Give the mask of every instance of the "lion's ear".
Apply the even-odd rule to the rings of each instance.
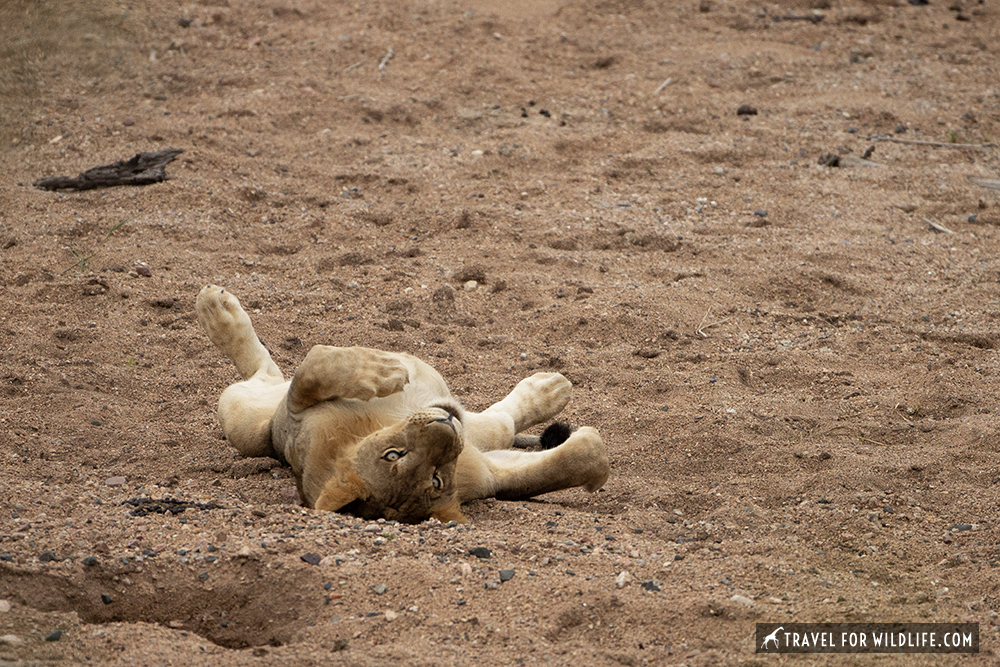
[[[315,502],[315,509],[335,512],[356,500],[369,498],[370,493],[363,480],[354,473],[350,472],[346,475],[333,477],[328,480],[323,490]]]
[[[468,523],[468,519],[462,513],[460,507],[460,502],[456,499],[452,499],[446,503],[433,507],[431,511],[431,516],[445,524],[450,521],[456,521],[459,523]]]

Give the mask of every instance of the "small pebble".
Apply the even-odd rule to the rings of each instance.
[[[659,581],[654,579],[652,580],[644,581],[642,584],[642,588],[647,591],[653,592],[657,592],[661,591],[660,585],[663,583]]]
[[[499,577],[501,582],[506,582],[511,580],[515,575],[515,570],[511,569],[500,569],[499,572]]]
[[[55,553],[51,551],[43,551],[39,556],[39,560],[44,563],[46,563],[59,560]]]
[[[475,291],[478,287],[478,282],[474,280],[470,280],[465,282],[463,287],[464,291],[469,292]]]
[[[124,476],[116,476],[106,479],[104,483],[106,486],[113,487],[121,486],[125,485],[127,481]]]
[[[97,565],[99,562],[97,558],[93,556],[89,556],[82,559],[81,563],[88,567]]]
[[[615,580],[616,587],[620,589],[625,587],[631,580],[632,578],[629,572],[625,571],[621,571],[618,575]]]
[[[750,607],[754,606],[754,602],[749,598],[743,595],[735,594],[730,599],[735,602],[744,606]]]
[[[757,109],[749,105],[741,105],[737,110],[737,115],[757,115],[758,113]]]
[[[108,605],[112,603],[113,601],[114,600],[110,596],[106,594],[102,594],[101,596],[101,600],[104,605]]]
[[[391,622],[398,618],[398,613],[391,610],[387,610],[384,615],[386,620]]]
[[[135,268],[137,274],[144,277],[151,277],[152,275],[151,270],[149,266],[145,264],[138,264]]]
[[[17,645],[21,644],[25,641],[18,636],[11,634],[7,634],[9,635],[0,636],[0,644],[13,645]]]
[[[467,552],[471,555],[484,560],[488,559],[492,557],[492,552],[488,549],[484,547],[475,547],[471,549]]]
[[[11,608],[11,603],[7,600],[0,600],[0,613],[6,613],[10,611],[12,607]]]
[[[301,560],[309,564],[314,566],[319,565],[322,559],[320,555],[313,553],[307,553],[300,556]]]
[[[380,595],[384,594],[388,588],[384,583],[381,583],[371,587],[371,589],[375,594]]]
[[[754,215],[757,216],[762,217],[766,217],[768,213],[767,212],[766,210],[759,209],[754,211]]]
[[[46,642],[55,642],[60,640],[63,634],[61,629],[56,629],[44,638]]]

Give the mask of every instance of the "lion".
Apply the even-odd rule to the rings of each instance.
[[[250,318],[234,294],[211,284],[200,291],[196,304],[198,320],[212,342],[230,359],[242,379],[222,391],[217,410],[221,427],[230,444],[246,457],[272,457],[292,468],[302,502],[310,508],[351,514],[362,518],[417,523],[429,518],[467,523],[460,504],[479,498],[517,500],[580,486],[591,492],[601,489],[611,470],[603,440],[596,429],[553,423],[538,437],[521,433],[558,415],[570,400],[571,383],[560,373],[540,372],[519,382],[509,395],[480,413],[465,410],[452,395],[437,370],[412,355],[359,347],[313,346],[288,382],[254,331]]]

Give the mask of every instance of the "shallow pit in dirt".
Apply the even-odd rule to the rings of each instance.
[[[30,572],[0,566],[0,578],[9,601],[45,612],[76,612],[84,623],[146,622],[195,633],[220,646],[237,649],[264,645],[279,646],[287,643],[312,617],[311,611],[323,605],[324,599],[316,590],[323,590],[308,577],[288,576],[250,558],[237,558],[225,562],[191,567],[152,565],[147,561],[141,569],[134,566],[115,567],[114,563],[85,566],[81,574],[64,575],[46,572]]]

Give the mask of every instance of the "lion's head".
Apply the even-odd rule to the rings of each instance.
[[[455,492],[455,474],[458,457],[463,447],[462,428],[456,407],[445,406],[428,408],[414,413],[406,420],[371,434],[361,442],[352,461],[353,475],[330,480],[316,503],[316,508],[345,512],[367,519],[383,518],[413,524],[433,517],[443,521],[454,520],[464,521]]]

